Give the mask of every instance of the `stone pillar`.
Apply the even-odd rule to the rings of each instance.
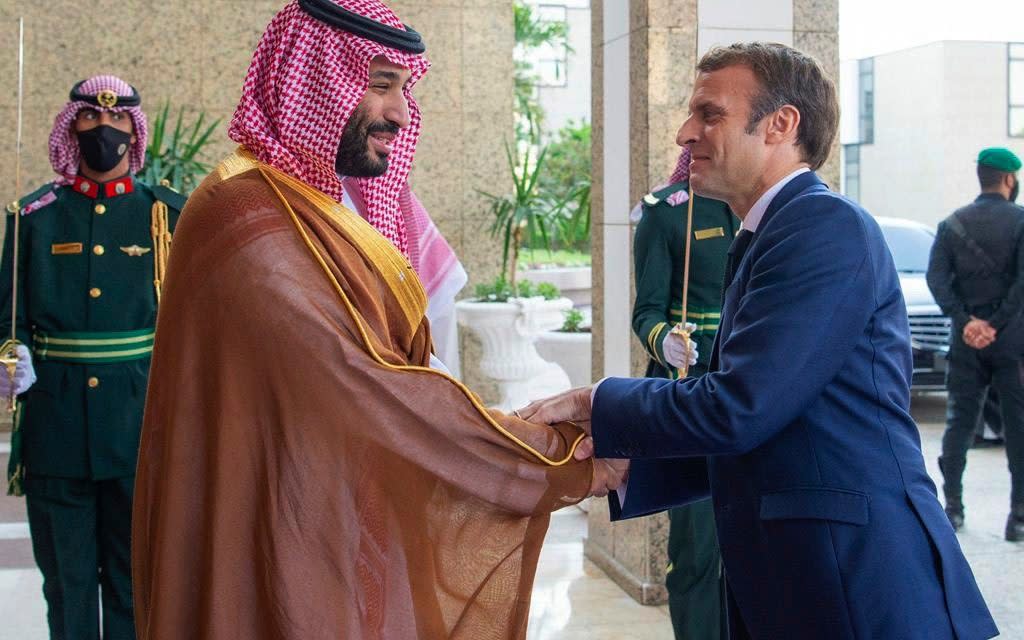
[[[642,374],[647,357],[639,341],[631,334],[630,317],[633,299],[632,234],[628,213],[645,193],[668,178],[679,152],[674,138],[686,115],[698,57],[711,47],[740,41],[769,40],[797,46],[818,58],[835,79],[837,68],[838,0],[764,0],[756,3],[736,0],[592,0],[593,36],[593,141],[594,179],[592,225],[594,300],[593,378]],[[586,555],[609,574],[624,590],[643,604],[663,604],[668,597],[664,585],[668,524],[666,514],[611,524],[605,500],[594,500],[590,510]],[[830,184],[838,186],[837,152],[821,173]]]

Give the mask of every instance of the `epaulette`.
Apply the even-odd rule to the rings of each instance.
[[[187,197],[183,195],[166,184],[161,183],[150,187],[154,197],[164,203],[170,208],[180,212],[186,203]]]
[[[657,204],[664,201],[677,192],[688,190],[688,182],[682,181],[664,187],[649,194],[657,201],[649,204]]]
[[[19,210],[26,214],[43,207],[49,204],[56,199],[55,195],[50,201],[42,202],[47,195],[54,193],[54,187],[52,183],[47,183],[36,190],[22,197],[7,204],[6,209],[8,215],[12,215],[18,212]]]

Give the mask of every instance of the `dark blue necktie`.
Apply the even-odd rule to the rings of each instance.
[[[725,291],[732,283],[742,259],[751,243],[754,233],[745,229],[741,229],[734,239],[728,251],[725,274],[722,291],[722,299],[724,305]],[[709,372],[719,371],[719,352],[721,335],[716,333],[712,348],[712,352],[709,364]]]
[[[729,249],[726,266],[725,279],[723,285],[723,291],[729,287],[735,277],[738,267],[751,243],[754,233],[746,229],[741,229],[734,239]]]

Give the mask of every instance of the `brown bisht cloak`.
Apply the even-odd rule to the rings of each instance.
[[[592,464],[571,459],[582,432],[569,424],[553,430],[487,410],[460,382],[427,367],[431,344],[423,291],[406,259],[364,221],[313,188],[256,161],[242,149],[224,161],[190,198],[176,231],[158,322],[136,483],[132,545],[135,610],[139,639],[271,640],[449,638],[524,638],[536,563],[551,511],[582,500],[589,488]]]

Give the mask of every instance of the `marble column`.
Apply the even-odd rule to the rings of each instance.
[[[689,0],[592,0],[593,171],[594,175],[592,232],[594,300],[593,378],[642,374],[647,355],[630,330],[630,313],[633,299],[632,230],[627,216],[635,203],[654,186],[663,182],[672,170],[679,152],[674,136],[686,116],[697,60],[709,47],[741,41],[768,40],[793,45],[817,57],[835,79],[838,67],[838,0]],[[665,514],[613,524],[608,522],[608,509],[605,500],[591,501],[585,554],[642,604],[663,604],[668,597],[664,585],[668,524]],[[836,150],[821,173],[831,185],[838,185],[838,154]]]

